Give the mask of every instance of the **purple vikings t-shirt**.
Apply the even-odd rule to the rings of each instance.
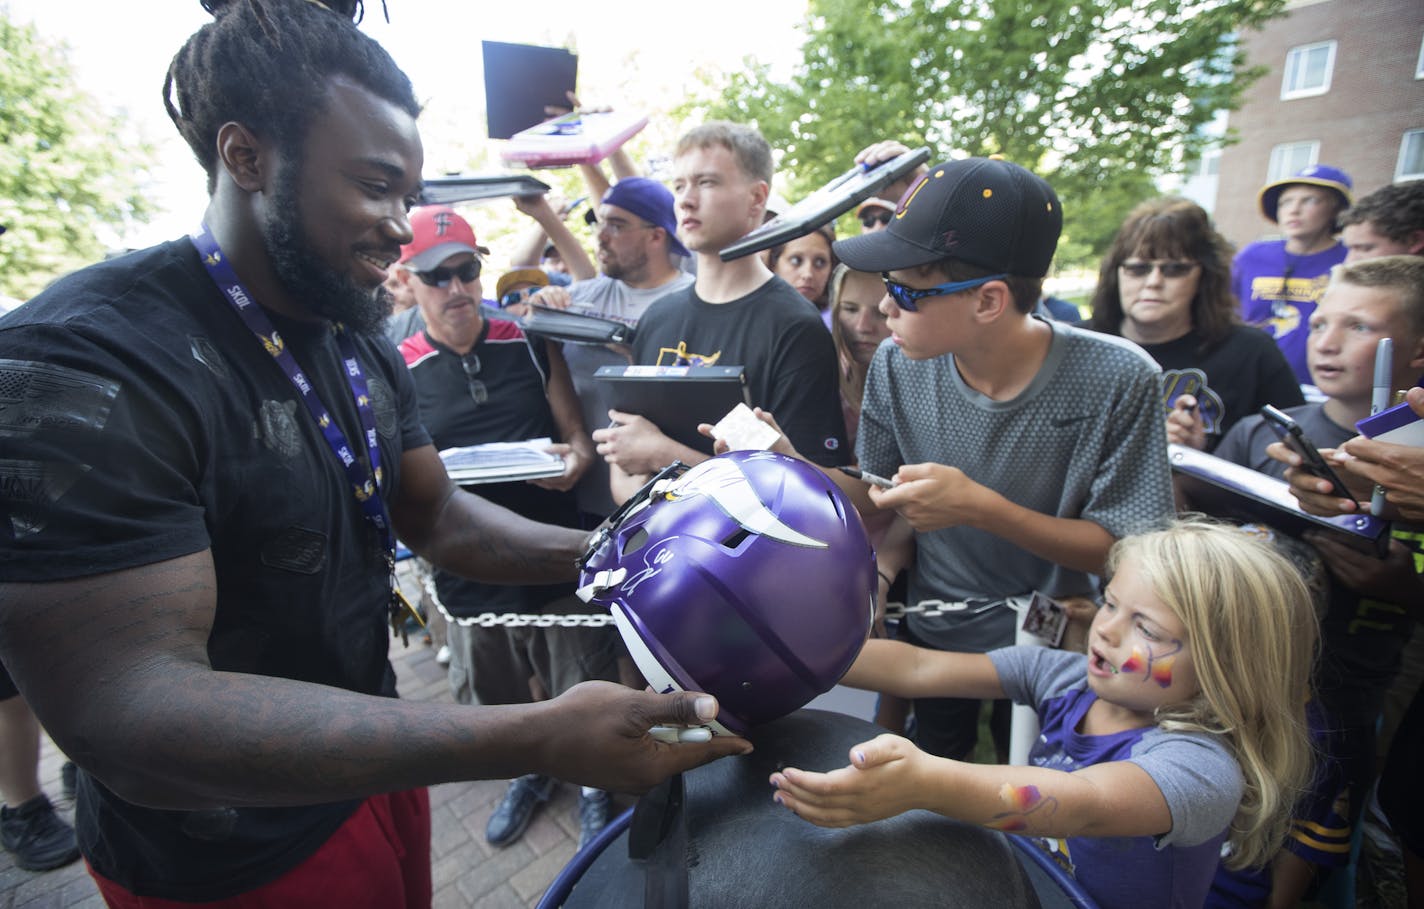
[[[1147,772],[1164,796],[1172,815],[1172,828],[1161,836],[1034,838],[1036,843],[1081,884],[1103,909],[1188,909],[1202,906],[1219,862],[1221,847],[1242,795],[1243,781],[1239,767],[1220,737],[1194,732],[1169,732],[1150,726],[1102,736],[1086,735],[1077,731],[1097,696],[1087,686],[1086,655],[1039,647],[1012,647],[989,652],[1006,694],[1016,702],[1035,707],[1040,719],[1040,736],[1029,757],[1032,766],[1071,772],[1102,763],[1121,761],[1133,762]]]
[[[1344,261],[1347,251],[1339,242],[1320,253],[1302,256],[1286,253],[1284,240],[1254,242],[1242,249],[1233,262],[1232,287],[1241,302],[1243,320],[1248,324],[1258,326],[1274,337],[1301,384],[1311,384],[1306,355],[1310,319],[1327,284],[1331,268]]]

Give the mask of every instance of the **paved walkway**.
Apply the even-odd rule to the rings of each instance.
[[[431,789],[434,902],[435,909],[529,907],[536,904],[550,882],[575,852],[578,836],[576,788],[564,784],[534,820],[520,841],[498,851],[485,844],[483,833],[487,819],[507,786],[503,780],[440,785]],[[0,909],[101,909],[104,905],[82,862],[54,871],[33,874],[15,867],[8,852],[0,851]],[[391,653],[402,698],[429,701],[451,701],[443,667],[435,662],[433,650],[413,636],[409,650],[395,640]],[[44,740],[40,776],[43,787],[66,818],[72,820],[73,804],[61,799],[60,770],[63,759],[46,736]]]

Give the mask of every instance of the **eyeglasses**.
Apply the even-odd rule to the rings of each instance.
[[[1165,279],[1175,279],[1184,277],[1200,266],[1197,262],[1188,262],[1169,261],[1165,262],[1124,262],[1119,267],[1123,273],[1135,278],[1147,277],[1154,269],[1159,270]]]
[[[467,378],[468,390],[475,405],[482,405],[486,403],[489,397],[488,388],[482,380],[476,378],[481,370],[481,364],[478,355],[470,354],[461,357],[461,364]]]
[[[454,278],[458,278],[462,284],[467,284],[472,282],[480,276],[482,267],[480,260],[475,258],[456,268],[439,267],[425,271],[418,271],[414,272],[421,281],[428,286],[442,288],[448,286]]]
[[[931,297],[947,295],[978,287],[991,281],[1007,278],[1007,273],[995,274],[984,277],[955,282],[950,282],[929,288],[920,289],[912,288],[891,279],[888,273],[881,273],[887,291],[901,309],[910,312],[918,312],[918,301]]]
[[[641,223],[633,224],[621,220],[605,219],[601,223],[600,231],[605,231],[611,236],[618,236],[625,232],[640,229],[652,229],[658,226],[650,223]]]
[[[869,213],[861,216],[860,221],[864,229],[869,230],[879,225],[881,226],[889,224],[893,216],[891,212],[882,210],[877,214],[873,214]]]

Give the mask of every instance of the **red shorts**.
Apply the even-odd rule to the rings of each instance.
[[[232,898],[198,904],[134,895],[88,868],[107,904],[115,909],[191,909],[195,904],[218,909],[278,909],[282,907],[391,907],[395,909],[428,909],[433,901],[430,852],[431,824],[428,790],[422,789],[372,796],[359,807],[315,854],[271,883]]]

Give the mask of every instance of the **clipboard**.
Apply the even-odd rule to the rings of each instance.
[[[712,455],[714,441],[698,433],[696,428],[699,423],[715,424],[738,404],[751,405],[744,366],[631,366],[600,366],[593,377],[608,386],[611,405],[614,409],[643,416],[653,422],[668,437],[695,450]]]
[[[578,57],[566,49],[560,48],[482,40],[481,45],[483,64],[488,138],[505,139],[546,119],[545,107],[552,106],[566,109],[569,105],[568,94],[576,89]]]
[[[424,178],[419,205],[444,204],[514,196],[537,195],[549,192],[551,187],[542,181],[527,175],[504,174],[448,175]]]
[[[527,314],[517,322],[527,334],[539,335],[563,342],[590,344],[605,344],[610,343],[631,345],[636,328],[618,321],[582,313],[543,306],[531,301]]]
[[[531,168],[542,168],[594,163],[600,161],[619,148],[649,123],[646,116],[624,111],[574,112],[533,126],[514,135],[501,151],[501,158],[506,163],[520,163]]]
[[[867,171],[856,166],[719,252],[722,261],[728,261],[765,250],[808,234],[878,193],[880,189],[906,175],[930,159],[930,148],[922,147],[879,164]]]
[[[1305,530],[1323,530],[1333,533],[1337,539],[1357,550],[1378,557],[1386,552],[1390,538],[1389,523],[1367,514],[1342,515],[1328,518],[1309,514],[1300,508],[1287,483],[1230,461],[1185,446],[1169,443],[1169,461],[1173,475],[1180,483],[1195,509],[1212,515],[1241,521],[1263,523],[1296,538]]]

